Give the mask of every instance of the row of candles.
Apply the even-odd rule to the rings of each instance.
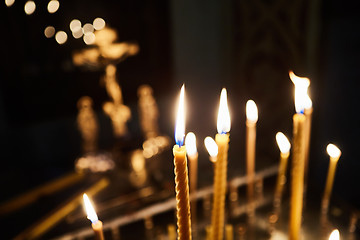
[[[289,75],[295,86],[295,105],[296,113],[293,117],[293,130],[290,207],[289,228],[289,240],[300,240],[300,235],[304,190],[304,186],[309,150],[312,108],[312,102],[307,93],[310,82],[308,78],[300,78],[290,71]],[[194,209],[190,212],[189,184],[187,155],[190,161],[190,192],[195,192],[197,183],[197,162],[198,156],[196,146],[196,137],[192,132],[185,137],[185,89],[183,85],[180,92],[175,130],[175,139],[176,143],[173,148],[174,162],[177,220],[177,231],[179,240],[192,240],[191,225],[191,214],[195,213]],[[229,110],[227,104],[227,90],[222,88],[217,123],[217,133],[214,140],[210,137],[206,137],[204,142],[210,156],[210,160],[214,163],[214,188],[211,224],[211,240],[223,240],[224,233],[225,211],[225,201],[227,178],[227,168],[229,141],[229,135],[231,124]],[[248,186],[247,187],[247,195],[249,206],[248,214],[250,218],[254,214],[255,208],[251,207],[253,202],[254,181],[255,175],[255,158],[256,124],[258,120],[258,110],[254,101],[249,100],[246,105],[246,157]],[[282,191],[291,145],[285,135],[279,132],[275,135],[280,151],[280,160],[278,176],[274,196],[274,206],[280,206]],[[341,152],[335,145],[329,144],[326,149],[330,157],[330,162],[325,189],[322,202],[322,214],[327,213],[336,168]],[[93,230],[98,240],[103,240],[102,223],[98,218],[86,194],[84,194],[84,201],[88,217],[91,221]],[[330,236],[330,240],[340,239],[338,230],[334,230]]]

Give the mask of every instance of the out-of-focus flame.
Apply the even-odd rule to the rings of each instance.
[[[5,0],[5,3],[7,7],[9,7],[13,5],[15,1],[16,0]]]
[[[218,113],[217,124],[217,130],[219,134],[224,134],[230,131],[231,126],[230,115],[227,102],[227,92],[225,88],[223,88],[221,92],[219,109]]]
[[[192,132],[190,132],[186,135],[185,140],[185,144],[187,153],[189,156],[193,156],[197,154],[196,139],[196,137],[194,133]]]
[[[83,197],[84,202],[87,215],[87,217],[92,223],[96,223],[98,221],[98,217],[86,193],[85,194],[84,192]]]
[[[279,148],[282,153],[288,153],[290,150],[291,145],[288,139],[282,132],[278,132],[276,135],[276,140]]]
[[[58,31],[55,36],[55,39],[60,45],[65,43],[67,40],[67,36],[66,32],[62,31]]]
[[[210,137],[206,137],[204,140],[204,143],[206,148],[209,153],[210,156],[212,157],[216,157],[218,154],[218,147],[214,139]]]
[[[258,110],[256,104],[253,100],[248,100],[246,104],[246,115],[247,119],[253,122],[257,122],[258,118]]]
[[[340,150],[336,145],[332,144],[328,144],[326,149],[328,154],[329,154],[330,157],[335,158],[339,158],[341,154],[341,151]]]
[[[305,108],[309,105],[309,96],[307,95],[307,91],[310,84],[310,80],[308,78],[304,78],[296,76],[291,70],[289,73],[290,78],[294,84],[295,86],[295,108],[297,113],[303,113]]]
[[[51,0],[48,4],[47,8],[49,13],[55,13],[59,8],[60,4],[58,0]]]
[[[104,19],[100,18],[96,18],[95,20],[94,18],[93,25],[95,29],[96,30],[100,30],[104,28],[106,24]]]
[[[335,231],[334,229],[330,235],[329,240],[340,240],[340,234],[338,230],[336,228]]]
[[[181,89],[178,105],[176,122],[175,131],[175,140],[177,145],[182,146],[184,142],[185,130],[185,111],[184,94],[185,89],[184,84]]]
[[[76,32],[80,30],[82,31],[82,23],[77,19],[73,19],[70,23],[70,29],[72,32]]]
[[[24,10],[27,15],[32,15],[30,14],[34,13],[35,9],[36,9],[36,5],[34,1],[28,1],[25,3]]]

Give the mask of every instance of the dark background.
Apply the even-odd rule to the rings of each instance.
[[[187,129],[198,134],[200,149],[202,140],[205,136],[214,134],[216,129],[216,111],[221,88],[227,86],[232,119],[230,158],[243,162],[244,154],[245,103],[250,98],[255,100],[259,109],[257,152],[257,168],[278,161],[278,152],[275,141],[276,131],[282,131],[288,136],[292,136],[293,85],[288,78],[288,70],[293,69],[296,74],[309,77],[311,81],[310,92],[314,107],[313,126],[310,163],[310,186],[322,192],[327,171],[328,159],[325,149],[329,142],[335,143],[343,152],[338,166],[334,188],[334,197],[342,199],[359,208],[360,196],[356,186],[360,183],[358,151],[359,142],[358,85],[359,75],[358,44],[360,39],[358,6],[350,1],[280,1],[234,1],[230,0],[220,1],[139,1],[60,1],[60,9],[52,15],[46,12],[47,2],[37,2],[36,12],[29,16],[23,12],[24,1],[18,0],[9,8],[0,3],[0,47],[1,51],[0,78],[0,146],[1,154],[0,183],[1,189],[0,200],[4,201],[22,192],[72,170],[74,159],[80,155],[80,136],[76,128],[77,100],[84,95],[92,97],[100,122],[100,147],[105,149],[114,143],[110,120],[102,113],[101,106],[108,98],[104,88],[99,85],[99,78],[104,73],[102,69],[91,70],[74,66],[71,60],[72,51],[87,48],[81,39],[73,39],[68,25],[72,19],[77,18],[84,24],[98,17],[104,18],[107,24],[118,31],[119,41],[136,41],[140,47],[140,53],[117,65],[119,82],[123,90],[124,104],[131,106],[133,117],[129,124],[133,139],[140,135],[137,119],[137,89],[143,82],[152,85],[161,113],[160,125],[163,133],[172,137],[173,132],[174,112],[172,108],[182,83],[186,84],[188,111]],[[46,39],[42,31],[49,25],[68,33],[68,41],[62,45],[57,44],[54,38]],[[201,161],[207,161],[207,156],[201,156]]]

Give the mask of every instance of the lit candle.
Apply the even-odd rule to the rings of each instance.
[[[290,209],[289,232],[289,240],[298,240],[300,236],[303,201],[304,183],[305,152],[305,124],[306,118],[303,113],[306,103],[307,89],[309,85],[309,81],[301,81],[297,78],[295,82],[295,103],[296,113],[293,117],[293,145],[291,177],[291,196]]]
[[[190,171],[190,194],[193,195],[196,193],[197,186],[198,158],[198,154],[196,144],[196,137],[194,133],[190,132],[186,135],[185,140],[185,144],[189,161]],[[195,224],[196,220],[196,199],[192,199],[194,200],[191,203],[191,209],[192,221],[193,225]]]
[[[87,215],[87,217],[92,223],[92,228],[94,232],[96,240],[104,240],[103,229],[103,225],[101,221],[97,219],[99,218],[98,217],[89,199],[86,193],[84,193],[83,196],[83,198]]]
[[[274,207],[276,208],[280,207],[282,194],[283,187],[285,183],[286,179],[286,172],[289,154],[290,154],[290,147],[291,147],[290,143],[288,139],[283,133],[279,132],[276,135],[276,139],[278,146],[280,150],[280,161],[277,180],[275,192],[274,197]]]
[[[340,240],[340,234],[338,230],[336,228],[335,231],[334,229],[330,235],[329,240]]]
[[[322,202],[322,209],[323,213],[327,213],[328,208],[331,194],[334,180],[337,163],[341,155],[341,152],[339,148],[333,144],[328,144],[327,148],[327,152],[330,156],[330,160],[328,172],[325,189]]]
[[[258,118],[258,110],[256,105],[253,100],[248,100],[246,104],[246,158],[247,176],[248,182],[247,186],[248,212],[248,216],[251,223],[255,215],[255,207],[253,206],[254,200],[254,189],[255,167],[255,161],[256,139],[256,125]]]
[[[175,131],[175,139],[176,143],[173,148],[174,160],[175,183],[175,187],[177,204],[176,208],[177,214],[178,239],[183,240],[191,240],[191,220],[190,207],[189,196],[188,173],[186,153],[186,149],[184,145],[183,147],[185,132],[185,125],[184,88],[184,84],[181,89],[179,101]]]
[[[228,158],[229,138],[229,133],[231,127],[229,110],[227,103],[227,93],[225,88],[223,88],[221,94],[220,99],[220,103],[217,122],[217,126],[218,134],[216,134],[215,140],[218,147],[218,151],[217,160],[215,164],[214,183],[213,207],[212,212],[212,222],[213,240],[218,240],[223,239],[224,233],[224,223],[225,201],[226,188],[227,178],[227,162]]]

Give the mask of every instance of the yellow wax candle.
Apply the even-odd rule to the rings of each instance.
[[[227,224],[226,227],[226,240],[233,240],[233,225],[229,224]]]
[[[191,231],[191,220],[190,207],[189,194],[188,173],[186,153],[186,149],[183,145],[185,132],[185,121],[184,98],[184,86],[182,86],[180,95],[178,111],[177,112],[177,120],[175,134],[175,139],[177,144],[173,147],[174,161],[175,182],[175,186],[177,205],[176,207],[177,213],[178,240],[192,240]]]
[[[280,161],[277,179],[274,197],[274,205],[275,209],[280,207],[283,188],[286,178],[286,172],[288,160],[289,155],[291,146],[289,141],[283,133],[279,132],[276,135],[276,140],[280,150]]]
[[[337,163],[341,155],[341,153],[340,149],[336,146],[330,143],[327,147],[327,151],[330,157],[330,161],[329,166],[326,183],[325,189],[322,202],[322,209],[323,213],[326,213],[328,209],[331,194],[334,180]]]
[[[220,100],[220,104],[219,108],[217,126],[218,134],[216,134],[215,140],[218,147],[218,152],[217,159],[215,164],[214,177],[214,193],[213,197],[212,220],[212,226],[213,240],[219,240],[223,239],[224,235],[225,205],[225,200],[227,177],[227,165],[228,155],[229,141],[230,121],[230,116],[227,104],[227,96],[226,89],[222,89]]]
[[[185,141],[185,145],[187,150],[187,155],[189,160],[190,172],[190,195],[193,196],[196,194],[197,184],[198,164],[198,154],[196,144],[196,137],[194,133],[190,132],[186,135]],[[194,198],[191,202],[191,208],[192,224],[194,225],[196,222],[196,199]]]
[[[254,203],[254,189],[255,167],[255,161],[256,139],[256,125],[258,118],[258,112],[256,104],[253,100],[248,100],[246,104],[246,160],[247,178],[248,182],[247,186],[248,212],[248,216],[251,218],[255,217],[255,209],[253,205]],[[253,219],[249,219],[251,223]]]
[[[304,115],[306,116],[305,131],[305,189],[307,184],[307,180],[309,161],[310,147],[311,129],[312,116],[313,110],[311,100],[309,97],[309,104],[310,104],[304,111]]]
[[[305,124],[306,118],[303,113],[306,105],[307,93],[307,89],[310,83],[308,79],[302,78],[292,78],[295,85],[295,103],[296,113],[293,117],[293,149],[292,158],[291,181],[291,196],[290,209],[289,232],[289,240],[298,240],[300,236],[302,213],[303,204],[304,182],[305,154]]]
[[[96,240],[104,240],[103,229],[103,225],[101,221],[97,219],[99,218],[98,217],[86,193],[84,193],[83,196],[85,206],[87,214],[88,219],[92,222],[92,228],[94,232]]]

